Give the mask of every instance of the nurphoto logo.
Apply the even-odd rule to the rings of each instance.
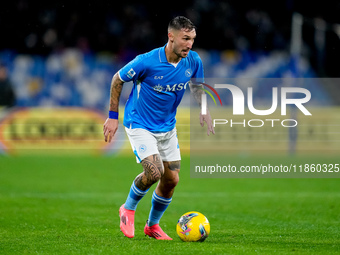
[[[312,115],[304,105],[305,104],[310,101],[311,97],[310,91],[304,88],[296,87],[280,87],[281,103],[281,116],[287,116],[287,105],[293,105],[299,109],[304,115],[308,116]],[[245,115],[245,98],[244,94],[240,88],[231,84],[215,84],[214,87],[204,83],[202,85],[207,87],[213,91],[219,99],[221,106],[222,106],[221,98],[215,89],[228,89],[231,93],[233,101],[233,115]],[[278,120],[283,127],[295,127],[299,123],[294,119],[286,119],[282,120],[278,119],[252,119],[246,122],[245,118],[242,122],[236,122],[232,120],[222,119],[213,119],[214,128],[217,125],[224,125],[230,123],[231,128],[235,124],[246,126],[247,123],[249,127],[260,127],[264,126],[265,122],[269,122],[273,128]],[[272,87],[272,104],[269,109],[261,110],[255,108],[253,101],[253,87],[247,87],[247,103],[249,111],[255,115],[260,116],[267,116],[272,114],[278,109],[278,100],[279,96],[278,91],[278,87]],[[206,93],[201,95],[201,114],[206,116],[207,112],[207,94],[211,97],[216,105],[216,102],[212,94],[206,89],[202,88]],[[290,98],[288,94],[294,94],[295,96]],[[296,95],[302,95],[297,99]]]

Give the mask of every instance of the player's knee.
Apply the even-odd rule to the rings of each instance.
[[[173,176],[170,178],[168,178],[165,182],[165,186],[166,184],[167,188],[171,190],[172,189],[176,187],[179,181],[179,175],[175,175]]]
[[[149,180],[153,183],[155,183],[161,179],[164,173],[164,169],[162,168],[157,168],[157,169],[150,171],[149,172],[148,176]]]
[[[176,187],[179,182],[179,175],[177,175],[172,179],[172,183],[173,187]]]
[[[164,167],[161,161],[157,161],[151,160],[149,158],[144,160],[143,159],[142,164],[144,169],[144,173],[149,184],[151,185],[155,183],[162,178],[162,177],[164,173]]]

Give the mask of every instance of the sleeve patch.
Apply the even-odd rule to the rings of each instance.
[[[131,68],[127,73],[127,77],[131,79],[135,76],[136,72]]]

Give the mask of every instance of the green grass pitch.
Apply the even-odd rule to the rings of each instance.
[[[175,240],[171,241],[159,241],[145,237],[143,230],[150,208],[152,191],[140,202],[136,214],[136,234],[134,239],[127,239],[119,230],[118,209],[125,200],[133,179],[141,169],[132,156],[110,156],[91,157],[71,156],[67,157],[57,156],[15,156],[11,157],[0,156],[0,254],[335,254],[340,252],[340,179],[190,179],[189,167],[190,161],[188,156],[183,156],[179,184],[175,192],[173,201],[161,221],[161,226]],[[178,218],[184,213],[193,210],[199,211],[207,216],[211,225],[211,234],[204,243],[184,243],[177,237],[175,229]],[[250,156],[239,160],[246,161],[250,164],[255,157]]]

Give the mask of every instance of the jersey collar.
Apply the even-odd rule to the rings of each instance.
[[[159,58],[160,62],[168,62],[166,56],[165,52],[165,48],[167,44],[165,46],[160,48],[159,51]]]
[[[159,51],[159,59],[162,64],[162,62],[164,63],[168,63],[167,56],[166,58],[165,48],[167,45],[166,43],[166,45],[160,48]],[[181,61],[182,63],[182,59],[177,63],[178,65]]]

